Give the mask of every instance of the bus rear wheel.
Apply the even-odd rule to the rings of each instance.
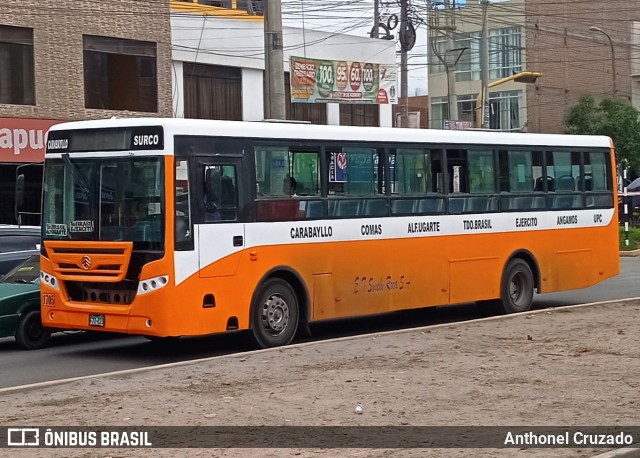
[[[299,311],[298,300],[291,286],[284,280],[277,278],[273,278],[266,281],[260,288],[254,299],[252,306],[252,331],[254,339],[260,348],[267,348],[286,345],[292,341],[298,327]]]
[[[530,267],[524,260],[516,258],[510,261],[505,270],[503,277],[501,289],[501,301],[503,310],[508,314],[511,313],[525,312],[530,309],[533,297],[534,289],[534,279],[532,271]]]

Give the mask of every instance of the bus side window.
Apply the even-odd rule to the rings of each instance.
[[[467,155],[468,177],[469,182],[468,187],[470,193],[475,194],[492,194],[496,192],[496,175],[494,155],[494,150],[482,150],[477,149],[473,150],[469,150]],[[480,204],[481,209],[485,204]]]
[[[355,148],[339,148],[327,151],[328,171],[328,194],[347,197],[382,196],[382,183],[384,178],[381,172],[385,168],[380,165],[380,151],[375,148]]]
[[[431,191],[432,187],[431,166],[430,154],[429,150],[417,149],[399,149],[395,150],[389,155],[391,194],[406,195],[423,195]]]
[[[448,178],[449,178],[448,191],[450,193],[469,193],[467,178],[468,172],[467,151],[463,149],[448,149],[446,152],[447,156]]]
[[[320,194],[319,165],[319,157],[317,152],[297,151],[291,151],[291,175],[286,177],[288,180],[288,188],[285,194],[300,196],[317,196]]]
[[[393,198],[391,202],[391,211],[393,215],[414,214],[435,214],[444,212],[444,199],[434,195],[438,189],[437,180],[442,174],[433,170],[439,170],[440,164],[436,162],[439,155],[437,150],[421,149],[408,149],[398,148],[391,150],[389,157],[389,171],[391,187],[391,194]]]
[[[613,201],[611,175],[611,168],[607,153],[588,151],[583,154],[584,172],[584,186],[586,205],[588,207],[609,207]],[[637,199],[633,198],[632,208],[637,212]]]
[[[256,146],[254,151],[256,170],[256,195],[258,199],[285,198],[315,196],[320,196],[320,172],[318,151],[314,147],[304,146],[291,147],[287,144],[276,146]]]

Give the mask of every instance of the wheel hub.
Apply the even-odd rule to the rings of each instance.
[[[44,329],[43,326],[38,323],[33,322],[28,325],[27,329],[27,333],[30,339],[33,340],[37,340],[41,338],[44,333]]]
[[[275,294],[268,297],[262,308],[262,320],[264,328],[270,335],[275,336],[283,332],[289,323],[289,307],[283,297],[277,294]]]
[[[523,284],[523,280],[520,275],[515,275],[510,283],[509,293],[511,298],[513,302],[517,304],[522,296]]]

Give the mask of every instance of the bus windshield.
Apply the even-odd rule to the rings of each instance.
[[[162,250],[164,235],[163,212],[164,206],[163,161],[159,157],[139,158],[71,158],[64,153],[62,158],[47,160],[45,167],[45,180],[43,190],[43,223],[45,240],[124,241],[134,241],[134,249]]]

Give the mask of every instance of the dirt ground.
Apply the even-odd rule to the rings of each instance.
[[[360,426],[369,425],[436,425],[585,426],[640,425],[640,300],[541,311],[515,316],[348,338],[330,342],[307,343],[273,350],[235,355],[135,373],[82,380],[53,386],[0,394],[0,412],[5,426],[20,425],[137,426],[304,425]],[[11,456],[67,457],[208,456],[232,457],[331,456],[368,457],[592,457],[607,450],[580,449],[271,449],[105,449],[11,450]],[[365,408],[361,415],[353,411],[359,402]],[[281,438],[273,436],[275,447]]]

